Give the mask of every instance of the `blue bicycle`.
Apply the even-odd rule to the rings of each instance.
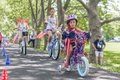
[[[62,26],[61,24],[60,26],[55,32],[49,45],[48,46],[48,51],[49,57],[51,57],[55,60],[57,60],[59,58],[60,50],[60,41],[59,40],[56,32],[61,30]]]

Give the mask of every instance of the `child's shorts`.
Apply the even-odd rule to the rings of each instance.
[[[97,57],[103,57],[103,51],[95,51],[96,58]]]

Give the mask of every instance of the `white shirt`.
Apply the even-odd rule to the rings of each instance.
[[[56,27],[57,21],[55,15],[54,17],[48,16],[48,20],[47,21],[48,23],[46,29],[56,29]]]
[[[31,32],[30,35],[30,39],[36,39],[36,32]]]

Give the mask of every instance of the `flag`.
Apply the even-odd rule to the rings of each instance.
[[[37,36],[38,40],[39,39],[43,38],[46,34],[46,32],[42,32],[44,31],[40,32]]]

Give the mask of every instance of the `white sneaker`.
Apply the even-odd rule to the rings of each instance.
[[[71,71],[71,69],[70,64],[68,67],[64,67],[64,66],[63,64],[62,69],[69,71]]]
[[[63,48],[64,48],[64,44],[62,43],[60,43],[60,47]]]
[[[67,71],[71,71],[71,69],[69,65],[66,69]]]

